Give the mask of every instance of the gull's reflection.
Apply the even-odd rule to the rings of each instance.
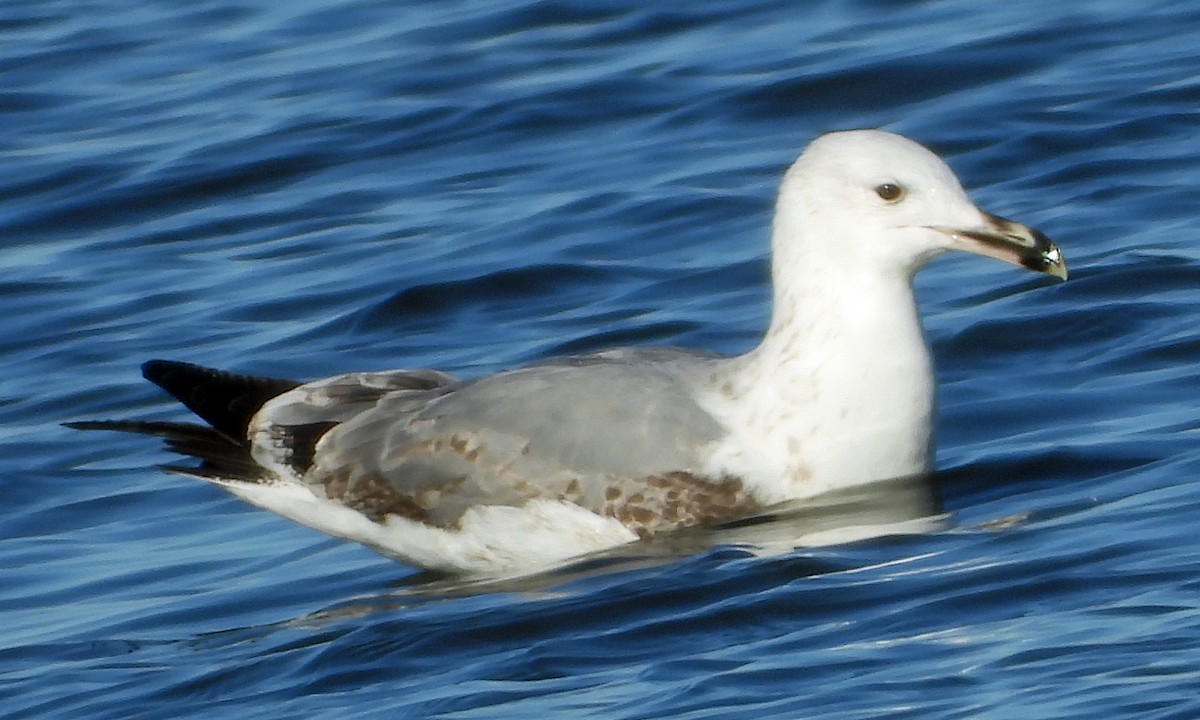
[[[828,565],[804,556],[802,549],[888,536],[929,533],[945,527],[937,477],[909,477],[879,482],[775,506],[760,516],[716,527],[694,528],[626,545],[535,574],[512,578],[490,579],[437,576],[424,572],[405,577],[396,589],[347,599],[333,606],[286,621],[261,626],[232,629],[206,635],[203,642],[236,642],[251,638],[259,639],[277,630],[322,627],[340,620],[362,618],[451,599],[488,594],[511,593],[534,599],[561,597],[588,590],[578,585],[592,579],[612,585],[638,579],[638,571],[665,566],[690,558],[701,563],[724,558],[745,560],[757,556],[783,556],[800,549],[796,563],[788,563],[788,573],[803,576],[828,572]]]

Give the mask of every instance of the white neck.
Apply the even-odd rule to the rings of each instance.
[[[792,248],[776,248],[773,316],[769,330],[759,347],[729,364],[726,413],[732,418],[737,442],[759,450],[755,457],[719,455],[714,458],[725,472],[763,478],[763,487],[775,487],[762,500],[775,502],[876,480],[925,472],[929,467],[931,439],[929,429],[934,406],[934,383],[931,362],[920,325],[908,273],[887,274],[826,252],[798,263]]]

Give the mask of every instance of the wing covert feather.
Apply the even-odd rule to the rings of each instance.
[[[693,400],[696,379],[709,372],[710,356],[657,350],[641,353],[622,351],[552,362],[428,391],[384,393],[373,406],[331,430],[320,442],[318,458],[307,480],[324,486],[327,494],[360,507],[372,506],[438,525],[454,524],[472,504],[519,504],[536,497],[564,498],[600,513],[611,505],[614,493],[637,497],[649,477],[681,476],[699,469],[704,448],[727,431]]]

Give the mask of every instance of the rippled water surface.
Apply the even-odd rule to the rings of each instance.
[[[3,511],[0,515],[0,714],[43,718],[720,718],[1192,718],[1200,716],[1200,580],[1195,521],[1200,504],[1200,249],[1195,188],[1200,186],[1200,2],[730,2],[656,3],[241,1],[178,3],[11,0],[0,5],[0,404]],[[212,487],[155,469],[169,456],[144,438],[72,433],[58,423],[86,417],[183,417],[168,399],[137,377],[141,360],[167,356],[244,371],[307,378],[353,370],[425,365],[471,376],[557,354],[620,344],[681,344],[734,353],[750,348],[767,322],[766,243],[772,198],[782,170],[816,133],[869,125],[903,132],[942,152],[984,208],[1040,227],[1066,251],[1073,279],[1062,285],[974,256],[939,259],[917,281],[939,370],[942,524],[879,538],[800,548],[790,541],[833,517],[855,517],[869,501],[852,497],[774,524],[664,540],[528,582],[473,589],[415,580],[413,570],[246,506]]]

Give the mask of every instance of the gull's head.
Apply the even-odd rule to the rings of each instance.
[[[937,156],[919,144],[895,134],[871,129],[829,133],[814,140],[787,172],[780,191],[776,217],[776,257],[822,256],[845,269],[855,268],[875,272],[910,275],[931,258],[947,250],[960,250],[993,257],[1033,270],[1066,279],[1067,268],[1059,250],[1045,235],[1031,228],[981,211],[967,196],[951,169]]]

